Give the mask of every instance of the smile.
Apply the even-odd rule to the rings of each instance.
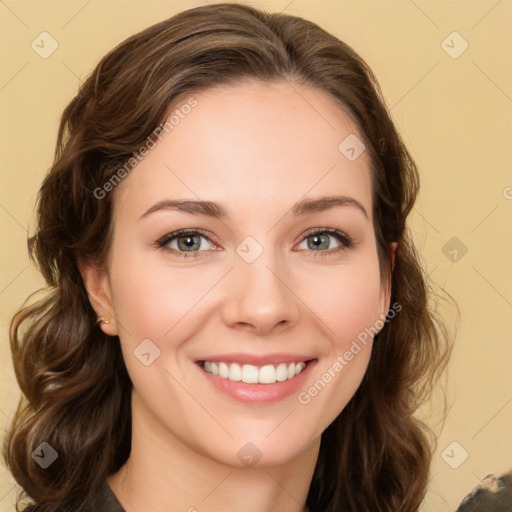
[[[235,382],[243,382],[249,384],[272,384],[292,379],[301,373],[306,368],[307,363],[302,361],[298,362],[281,363],[277,365],[269,364],[262,366],[257,366],[249,364],[244,364],[221,362],[217,362],[203,361],[203,367],[205,371],[215,376]]]

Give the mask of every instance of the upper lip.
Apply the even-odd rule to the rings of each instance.
[[[206,361],[213,362],[237,363],[242,364],[250,364],[256,366],[263,366],[269,364],[277,365],[281,363],[298,362],[305,362],[314,359],[314,357],[287,353],[280,353],[260,355],[237,353],[231,353],[229,354],[218,354],[204,357],[196,360],[198,363]]]

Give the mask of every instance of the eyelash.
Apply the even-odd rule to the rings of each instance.
[[[214,243],[205,232],[199,229],[187,229],[183,230],[179,230],[168,234],[156,241],[156,246],[161,249],[171,251],[180,257],[185,258],[194,258],[199,256],[202,251],[193,251],[189,252],[183,251],[178,251],[165,246],[175,239],[187,235],[200,235],[211,243]],[[340,246],[334,249],[323,251],[309,251],[313,254],[313,258],[319,256],[324,257],[336,254],[353,246],[353,242],[351,238],[342,232],[331,228],[323,228],[306,232],[300,243],[301,243],[312,235],[323,234],[327,234],[332,236],[340,242]]]

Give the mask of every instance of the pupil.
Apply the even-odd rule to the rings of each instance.
[[[182,244],[187,248],[193,248],[195,244],[194,239],[196,237],[189,235],[188,235],[181,237]]]
[[[328,240],[326,241],[321,239],[323,238],[325,239],[326,237],[322,235],[313,235],[313,245],[317,248],[323,246],[322,248],[328,248]]]

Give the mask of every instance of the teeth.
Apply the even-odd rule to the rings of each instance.
[[[226,378],[228,378],[229,372],[229,370],[228,365],[222,362],[218,364],[218,367],[219,377]]]
[[[241,381],[242,379],[242,369],[240,365],[236,363],[232,363],[229,368],[229,373],[228,378],[233,381]]]
[[[244,365],[243,364],[241,374],[242,372],[242,382],[253,384],[251,383],[258,383],[258,367],[251,365]]]
[[[205,361],[203,366],[205,371],[221,378],[225,378],[237,382],[241,381],[245,383],[254,384],[271,384],[284,381],[291,379],[302,372],[306,366],[306,362],[288,363],[281,363],[276,366],[270,364],[259,367],[248,364],[241,365],[236,363],[215,362]]]
[[[276,383],[276,368],[272,365],[265,365],[259,369],[258,376],[258,382],[263,384]]]
[[[288,369],[286,364],[282,363],[277,366],[276,371],[276,380],[279,381],[284,381],[288,379]],[[290,366],[293,371],[293,376],[292,374],[290,378],[294,376],[295,372],[295,367],[291,365]]]

